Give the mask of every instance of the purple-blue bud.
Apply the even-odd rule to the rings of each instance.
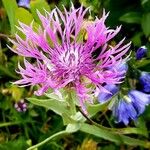
[[[141,76],[139,80],[141,85],[142,85],[142,91],[148,93],[150,93],[150,73],[146,72],[142,72]]]
[[[101,92],[98,96],[98,101],[101,103],[103,103],[109,100],[116,94],[117,94],[117,93],[119,90],[119,86],[112,84],[108,84],[110,85],[105,85],[104,88],[111,93]]]
[[[30,0],[19,0],[18,5],[18,6],[26,8],[30,8]]]
[[[147,50],[146,46],[143,46],[139,48],[136,52],[136,58],[137,60],[141,60],[142,58],[146,56],[147,52]]]

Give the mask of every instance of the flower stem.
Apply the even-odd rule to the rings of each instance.
[[[71,91],[68,91],[68,96],[67,100],[69,104],[71,110],[71,114],[74,115],[76,114],[76,108],[75,104]]]
[[[61,135],[67,134],[69,133],[65,130],[63,131],[58,132],[47,138],[41,142],[28,148],[27,150],[32,150],[37,148],[48,142],[54,138],[55,138]]]

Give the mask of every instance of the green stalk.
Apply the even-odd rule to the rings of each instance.
[[[4,123],[0,123],[0,127],[12,126],[13,125],[21,124],[21,122],[6,122]]]
[[[76,107],[73,97],[72,99],[72,94],[71,93],[73,92],[68,90],[67,93],[68,94],[67,101],[69,104],[72,116],[73,115],[77,114],[76,113]]]
[[[27,150],[32,150],[37,148],[48,142],[54,138],[67,134],[69,133],[65,130],[63,131],[58,132],[47,138],[41,142],[28,148]]]

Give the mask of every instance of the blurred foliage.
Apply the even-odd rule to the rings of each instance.
[[[62,120],[58,114],[65,109],[65,103],[56,102],[50,101],[46,103],[42,102],[45,107],[49,105],[48,103],[54,103],[50,106],[57,105],[58,107],[57,115],[47,108],[39,107],[27,102],[28,107],[26,112],[19,112],[14,108],[14,104],[21,99],[25,99],[33,95],[33,87],[24,88],[20,88],[11,84],[11,82],[19,78],[15,72],[17,66],[17,62],[23,61],[22,57],[17,56],[8,49],[6,45],[10,45],[8,38],[14,38],[14,34],[18,31],[16,27],[19,21],[29,24],[34,20],[34,26],[37,27],[40,21],[36,13],[37,8],[42,13],[44,13],[44,9],[48,11],[52,10],[56,6],[62,9],[62,5],[66,6],[69,10],[70,0],[31,0],[30,9],[26,9],[18,6],[16,0],[2,0],[0,3],[0,84],[0,150],[9,150],[11,146],[11,150],[24,150],[28,147],[41,141],[53,134],[63,129],[63,122],[72,122],[74,118],[72,120],[64,114],[66,120]],[[133,1],[125,0],[80,0],[79,1],[72,0],[76,8],[82,4],[85,7],[91,7],[91,20],[95,16],[101,16],[103,10],[105,7],[106,12],[110,12],[107,22],[107,26],[113,27],[122,24],[122,31],[120,32],[119,39],[121,39],[126,36],[128,41],[132,41],[132,51],[131,55],[133,59],[129,62],[137,69],[138,69],[150,72],[150,20],[150,0],[131,0]],[[133,146],[127,146],[123,144],[115,144],[94,136],[98,133],[100,138],[106,135],[102,132],[94,129],[88,132],[93,132],[93,135],[84,133],[85,128],[90,127],[85,124],[80,131],[71,135],[65,136],[57,141],[52,141],[39,148],[41,150],[76,150],[96,150],[100,149],[103,150],[136,149],[142,149],[144,148]],[[135,126],[137,130],[131,131],[131,129],[122,130],[122,132],[130,133],[134,132],[133,137],[142,139],[146,141],[149,137],[150,107],[148,107],[144,114],[141,116],[136,124],[131,123],[131,126]],[[113,119],[108,111],[103,113],[100,111],[105,109],[105,105],[96,105],[94,106],[89,106],[88,108],[93,120],[108,127],[124,127],[122,124],[118,125],[115,124]],[[147,57],[139,61],[135,61],[135,51],[142,45],[146,45],[148,48],[148,52]],[[131,73],[133,77],[132,81],[137,80],[139,75],[131,69]],[[107,133],[108,138],[112,138],[111,132]],[[130,139],[126,139],[129,143],[134,142]],[[29,100],[34,102],[35,97]],[[98,112],[97,116],[93,116]]]
[[[85,139],[82,144],[82,145],[77,147],[77,150],[97,150],[97,144],[94,140],[88,139],[90,140],[86,139]]]

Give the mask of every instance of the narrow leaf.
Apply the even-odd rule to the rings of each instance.
[[[16,9],[15,14],[16,21],[16,25],[18,25],[18,21],[22,22],[28,25],[33,21],[33,17],[31,13],[25,9],[20,7],[21,8]]]
[[[48,4],[45,0],[37,0],[35,1],[31,1],[30,5],[31,9],[30,9],[32,13],[35,20],[39,23],[40,23],[40,20],[37,14],[37,10],[42,14],[44,15],[45,14],[45,10],[49,12],[50,12],[50,8]]]
[[[150,34],[150,13],[147,13],[143,15],[142,20],[142,25],[141,23],[143,31],[146,36],[148,37]]]
[[[123,135],[113,132],[107,129],[98,127],[93,125],[85,124],[87,123],[82,123],[80,127],[80,130],[87,133],[91,134],[104,139],[114,142],[118,144],[125,144],[133,146],[141,146],[147,148],[150,146],[150,142],[148,141],[144,141],[136,139]]]
[[[105,103],[103,104],[99,104],[91,105],[87,105],[87,111],[90,117],[94,116],[95,114],[106,109],[108,104],[109,103]]]
[[[140,24],[141,22],[141,16],[142,18],[141,13],[137,12],[129,12],[127,13],[122,16],[121,16],[119,20],[127,23],[135,23]]]
[[[11,29],[11,33],[14,34],[15,32],[15,12],[18,7],[16,1],[17,0],[2,0],[4,6],[6,10],[9,20]]]
[[[6,67],[2,65],[0,65],[0,74],[6,76],[16,79],[18,79],[18,76],[17,76],[10,71],[9,68]]]

